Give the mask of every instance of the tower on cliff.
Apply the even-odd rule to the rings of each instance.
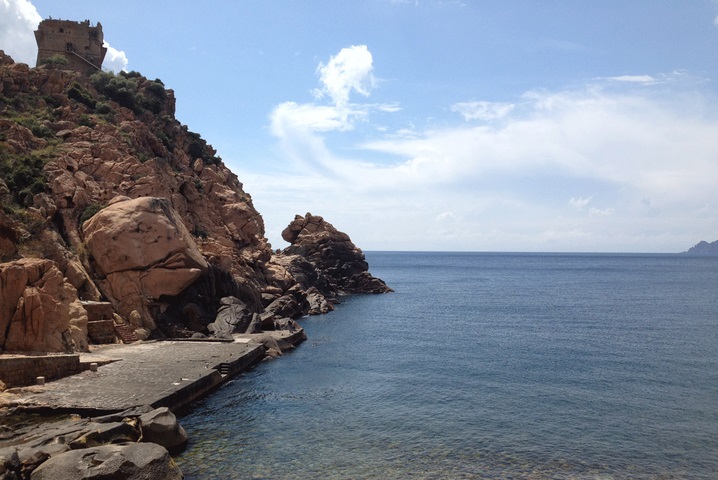
[[[92,73],[100,69],[107,50],[103,45],[102,25],[98,22],[96,26],[91,26],[89,20],[79,22],[64,20],[46,19],[41,22],[35,32],[36,39],[38,46],[38,53],[36,65],[38,66],[45,60],[55,55],[63,55],[69,63],[67,68],[84,73]]]

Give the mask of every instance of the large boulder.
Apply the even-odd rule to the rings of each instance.
[[[144,414],[139,417],[141,428],[143,442],[149,442],[158,444],[162,446],[172,453],[177,453],[183,450],[186,446],[188,441],[188,437],[183,427],[179,424],[175,415],[166,407],[162,407]]]
[[[308,213],[303,217],[298,215],[282,233],[283,239],[292,244],[283,251],[284,256],[293,256],[286,266],[287,270],[294,274],[305,289],[314,285],[324,296],[333,296],[337,294],[366,293],[384,293],[393,291],[383,281],[371,275],[368,271],[368,265],[362,251],[354,245],[347,234],[339,231],[321,217]],[[316,280],[308,272],[306,266],[302,264],[304,259],[314,266],[318,276]]]
[[[23,352],[68,352],[87,351],[87,315],[78,298],[76,289],[66,280],[53,261],[41,259],[21,259],[10,263],[0,264],[0,346],[4,351]]]
[[[199,278],[208,269],[208,265],[181,219],[165,198],[142,197],[133,200],[120,199],[102,210],[83,224],[85,243],[100,277],[100,288],[111,301],[120,315],[127,317],[134,310],[140,312],[146,325],[153,325],[154,317],[149,306],[163,297],[177,296]]]
[[[80,479],[89,480],[112,479],[135,480],[160,479],[167,480],[182,479],[183,475],[164,447],[153,443],[130,443],[119,445],[109,445],[77,450],[71,450],[48,459],[32,472],[30,480],[73,480]]]

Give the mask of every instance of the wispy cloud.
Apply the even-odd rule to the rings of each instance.
[[[614,213],[614,209],[610,208],[602,209],[595,208],[591,208],[588,214],[592,217],[606,217],[610,216]]]
[[[577,239],[596,250],[660,249],[661,244],[705,222],[705,211],[716,211],[715,179],[718,175],[718,116],[713,113],[714,98],[700,91],[690,77],[668,74],[595,79],[583,87],[554,91],[536,90],[524,93],[519,104],[471,100],[450,106],[467,120],[501,119],[501,123],[448,125],[431,129],[412,128],[383,132],[356,142],[352,150],[335,151],[328,143],[328,131],[348,132],[354,122],[367,120],[375,110],[355,107],[348,110],[362,115],[338,115],[337,104],[281,104],[273,112],[273,132],[279,138],[283,154],[293,162],[295,174],[286,174],[281,181],[258,174],[250,189],[260,198],[271,185],[272,205],[264,206],[268,219],[277,210],[277,218],[291,218],[300,196],[318,213],[367,227],[358,232],[360,243],[368,248],[388,242],[403,248],[508,249],[572,249]],[[350,82],[341,82],[333,97],[325,92],[325,98],[346,99],[345,107],[353,106],[344,92],[354,92]],[[462,233],[450,238],[442,234],[447,220],[452,220],[452,231]],[[600,192],[601,204],[594,206],[596,195],[580,195],[585,190]],[[651,79],[671,77],[670,84],[652,83]],[[571,210],[586,215],[568,215],[566,197]],[[681,88],[681,78],[686,78],[686,88]],[[672,95],[664,94],[667,84]]]
[[[486,121],[497,120],[505,117],[514,109],[514,105],[509,103],[502,103],[482,101],[472,101],[468,102],[460,102],[453,105],[451,110],[460,114],[466,121],[475,120],[481,120]]]
[[[585,207],[591,202],[592,198],[592,196],[586,198],[580,197],[576,198],[572,197],[569,201],[569,206],[577,210],[581,210]]]
[[[634,83],[647,85],[651,85],[657,83],[660,81],[653,76],[649,75],[623,75],[621,76],[608,77],[608,81],[609,80],[617,82]]]

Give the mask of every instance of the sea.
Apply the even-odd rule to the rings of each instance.
[[[718,257],[647,254],[570,254],[366,252],[371,272],[393,288],[394,294],[344,296],[333,313],[300,319],[309,339],[279,359],[263,362],[197,403],[180,420],[191,438],[187,451],[175,459],[188,479],[718,479]]]

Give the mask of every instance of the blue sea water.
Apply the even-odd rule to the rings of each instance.
[[[260,364],[196,405],[181,421],[191,437],[188,451],[176,459],[188,479],[282,479],[315,478],[368,479],[578,478],[625,479],[657,478],[718,479],[718,258],[675,255],[417,253],[366,253],[372,273],[386,281],[396,293],[347,297],[333,313],[301,320],[310,339],[280,359]]]

